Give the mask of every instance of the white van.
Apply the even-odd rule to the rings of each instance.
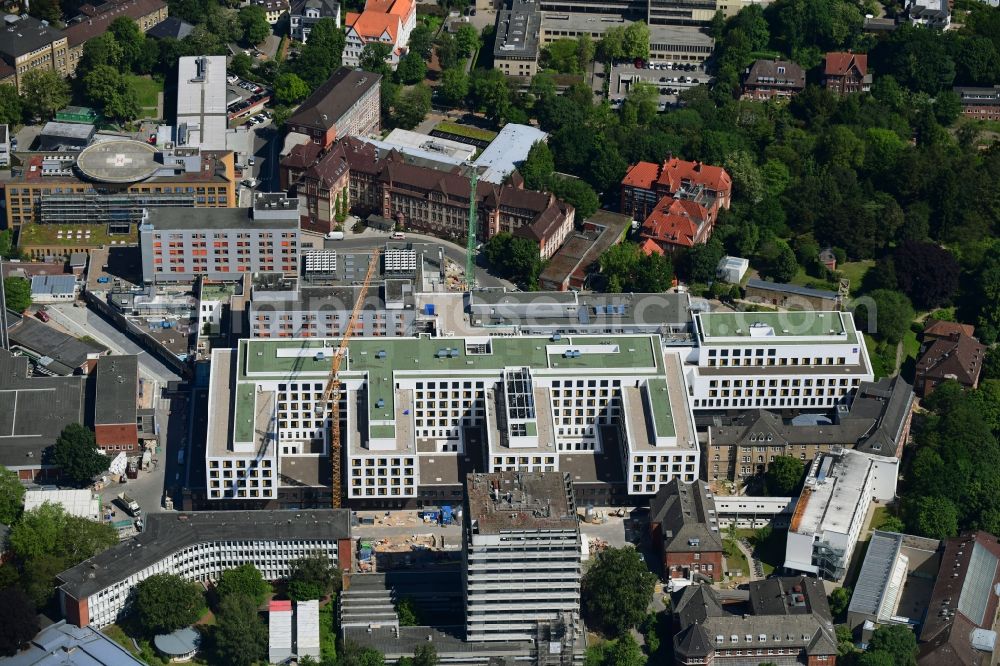
[[[345,233],[342,231],[331,231],[326,234],[326,238],[330,240],[343,240],[345,237]]]
[[[402,232],[394,232],[389,236],[393,240],[404,240],[406,235]]]

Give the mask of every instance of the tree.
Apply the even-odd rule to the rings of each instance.
[[[463,67],[453,67],[443,71],[441,84],[439,88],[439,93],[442,101],[451,106],[457,106],[462,104],[469,93],[469,78]]]
[[[614,293],[620,293],[628,288],[633,282],[640,255],[639,247],[635,244],[630,242],[624,242],[613,246],[600,256],[599,261],[600,270],[607,282],[606,291]]]
[[[342,576],[341,571],[331,563],[329,559],[323,554],[316,554],[290,562],[290,573],[288,581],[288,594],[292,599],[297,601],[323,598],[328,593],[336,594],[340,591]]]
[[[2,84],[0,87],[0,124],[7,124],[13,126],[20,124],[23,116],[24,107],[22,99],[18,94],[15,86],[8,84]]]
[[[448,32],[442,32],[435,41],[435,48],[440,66],[445,70],[460,66],[456,41]]]
[[[297,74],[290,72],[279,74],[274,83],[274,90],[276,99],[279,103],[291,105],[295,104],[306,98],[310,94],[310,89],[307,83],[300,78]]]
[[[119,67],[123,59],[123,50],[112,32],[109,31],[85,42],[83,48],[83,54],[79,65],[81,72],[88,72],[97,67],[103,65]]]
[[[608,656],[607,662],[608,666],[645,666],[646,659],[637,643],[630,633],[626,633],[616,641]]]
[[[61,21],[62,15],[60,5],[58,0],[37,0],[29,5],[28,10],[28,14],[42,20],[46,20],[50,23],[56,23]]]
[[[518,282],[522,287],[527,288],[534,284],[541,269],[541,264],[538,245],[529,239],[515,236],[507,232],[496,235],[485,244],[482,251],[484,256],[496,272],[502,276]]]
[[[908,522],[914,533],[936,539],[948,539],[956,536],[958,532],[958,512],[956,506],[950,499],[940,496],[920,496],[914,501],[909,512],[911,517]]]
[[[431,108],[431,92],[429,87],[421,83],[407,90],[400,94],[393,111],[393,121],[395,125],[404,129],[413,129],[424,119]]]
[[[891,654],[882,650],[873,650],[869,649],[860,655],[857,660],[858,666],[895,666],[894,660]]]
[[[628,25],[624,29],[622,39],[622,49],[625,57],[631,59],[640,58],[644,60],[648,58],[650,51],[650,31],[648,25],[643,21],[638,21]]]
[[[800,459],[789,456],[776,456],[773,462],[769,464],[764,478],[768,493],[772,496],[786,497],[792,495],[801,482],[804,472],[804,464]]]
[[[99,65],[86,74],[83,80],[84,89],[87,96],[93,103],[101,108],[105,116],[122,121],[134,120],[140,113],[138,99],[133,86],[117,69],[108,65]]]
[[[187,581],[175,574],[155,574],[140,582],[135,589],[135,607],[140,623],[148,634],[170,633],[196,622],[204,610],[204,598],[197,583]]]
[[[69,104],[71,97],[69,83],[53,70],[33,69],[24,74],[22,78],[21,93],[25,108],[30,115],[43,120],[47,120],[54,116],[55,112]]]
[[[917,645],[914,632],[908,627],[904,625],[883,625],[876,629],[868,643],[868,650],[875,652],[881,651],[891,655],[895,666],[916,666]]]
[[[480,47],[480,40],[479,35],[474,26],[464,22],[459,28],[455,36],[455,43],[459,57],[468,57],[474,54]]]
[[[250,75],[250,71],[253,65],[253,59],[245,53],[240,51],[231,58],[228,69],[231,73],[242,78],[246,78]]]
[[[344,642],[342,649],[342,653],[338,655],[337,666],[385,666],[385,659],[383,654],[372,648],[362,647],[356,643],[348,640]]]
[[[246,563],[235,568],[224,570],[216,587],[216,591],[221,599],[235,595],[241,595],[250,599],[258,606],[264,602],[271,590],[271,586],[263,577],[260,571],[252,564]]]
[[[431,58],[433,47],[433,32],[427,25],[421,23],[414,28],[411,33],[408,48],[410,52],[415,53],[426,62]]]
[[[108,469],[110,462],[109,458],[97,448],[93,432],[78,423],[74,423],[66,426],[58,437],[54,446],[53,460],[61,469],[64,475],[80,486],[89,484],[95,476]]]
[[[46,503],[34,509],[24,513],[21,518],[11,529],[8,542],[17,559],[21,561],[27,561],[51,555],[68,560],[67,567],[93,556],[118,542],[117,535],[113,528],[109,525],[74,516],[68,515],[60,505]]]
[[[413,661],[413,666],[437,666],[439,662],[439,658],[435,647],[431,644],[420,644],[415,651]]]
[[[519,165],[518,170],[524,179],[526,188],[533,190],[540,190],[546,187],[555,169],[554,159],[551,150],[545,142],[539,141],[532,145],[525,160]]]
[[[242,36],[245,43],[249,45],[256,45],[264,41],[271,33],[271,27],[267,21],[266,14],[262,6],[256,5],[248,5],[240,8],[238,18]]]
[[[388,77],[391,73],[391,69],[387,60],[390,56],[392,51],[391,45],[381,42],[375,41],[369,41],[363,48],[359,58],[359,64],[361,68],[367,71],[380,74],[384,77]]]
[[[860,326],[875,337],[891,344],[896,344],[901,340],[908,329],[915,316],[914,310],[908,298],[902,293],[886,289],[876,289],[867,295],[869,302],[863,307],[855,307],[855,312]]]
[[[715,279],[717,266],[725,253],[722,243],[716,238],[711,238],[707,243],[695,245],[688,249],[684,254],[682,263],[686,277],[688,281],[706,283]]]
[[[309,38],[291,68],[311,89],[315,89],[327,80],[336,68],[342,64],[342,55],[346,40],[345,32],[340,29],[332,18],[323,18],[314,25],[310,31]]]
[[[885,532],[904,533],[906,528],[902,520],[896,516],[887,516],[878,529]]]
[[[786,283],[794,277],[798,269],[798,265],[794,253],[784,239],[772,237],[760,243],[757,251],[756,262],[758,270],[762,276],[772,278],[777,282]]]
[[[158,55],[158,48],[155,52],[147,46],[147,38],[136,22],[128,17],[120,16],[111,23],[108,31],[114,38],[115,42],[121,50],[121,64],[128,71],[139,73],[148,73],[152,68]]]
[[[15,586],[10,586],[0,591],[0,656],[10,657],[16,654],[22,646],[32,639],[38,632],[40,628],[35,606],[22,589]]]
[[[565,38],[553,41],[544,48],[542,53],[544,67],[564,74],[577,74],[583,71],[580,66],[580,59],[578,53],[578,42],[574,39]]]
[[[576,220],[580,221],[588,218],[596,212],[600,206],[599,198],[593,189],[587,182],[577,178],[566,177],[553,174],[548,186],[557,197],[574,206],[576,213]]]
[[[401,58],[396,71],[396,77],[400,83],[408,85],[420,82],[426,77],[427,69],[425,61],[415,52],[411,51]]]
[[[214,632],[215,649],[222,658],[219,663],[233,664],[237,666],[251,666],[267,658],[268,632],[258,613],[258,605],[251,597],[237,593],[223,598],[219,605]]]
[[[510,92],[507,77],[497,69],[483,70],[476,69],[473,73],[471,79],[472,98],[476,108],[484,108],[487,118],[498,124],[505,117],[510,105]]]
[[[910,299],[915,307],[922,309],[930,309],[947,304],[958,290],[960,269],[958,262],[952,253],[936,244],[907,240],[900,244],[892,254],[899,287]]]
[[[0,524],[13,525],[21,512],[25,490],[16,473],[0,465]]]
[[[11,310],[20,313],[28,309],[32,303],[30,292],[30,283],[26,278],[10,277],[4,278],[5,301],[6,307]]]
[[[422,624],[420,620],[419,611],[412,597],[404,597],[397,603],[396,608],[401,626],[418,626]]]
[[[830,610],[835,622],[843,621],[846,617],[846,613],[851,599],[851,588],[839,587],[834,590],[828,597]]]
[[[606,549],[598,554],[582,578],[582,608],[589,624],[599,627],[615,636],[622,635],[635,626],[645,617],[647,607],[652,600],[656,576],[650,572],[638,551],[630,547]]]

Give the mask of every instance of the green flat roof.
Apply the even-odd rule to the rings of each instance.
[[[648,393],[655,425],[657,437],[674,437],[676,433],[673,416],[670,404],[666,380],[661,378],[653,378],[648,381]]]
[[[723,312],[703,313],[696,315],[702,342],[710,345],[719,338],[740,338],[757,344],[796,343],[795,338],[826,338],[852,344],[858,343],[852,316],[841,312],[788,311],[784,312]]]
[[[538,432],[537,431],[537,425],[536,421],[527,421],[525,423],[526,431],[527,435],[532,437],[537,436]]]
[[[370,428],[370,433],[372,438],[395,438],[395,425],[372,425]]]
[[[236,404],[234,436],[236,442],[252,442],[254,433],[255,403],[256,384],[241,381],[236,387]]]

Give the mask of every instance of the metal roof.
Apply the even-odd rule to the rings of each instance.
[[[76,280],[75,276],[69,275],[36,275],[31,278],[31,293],[33,298],[43,294],[57,295],[75,294],[76,284]]]

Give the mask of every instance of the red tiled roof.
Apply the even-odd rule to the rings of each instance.
[[[292,606],[291,601],[287,600],[271,600],[269,604],[269,612],[282,611],[292,611]]]
[[[656,254],[661,255],[665,254],[664,250],[654,241],[651,239],[647,238],[640,244],[640,248],[645,255],[649,255]]]
[[[826,54],[825,67],[825,75],[830,76],[843,76],[847,74],[852,67],[856,66],[862,77],[867,76],[867,54],[856,54],[848,52],[831,52]]]
[[[347,27],[352,28],[364,41],[376,41],[387,32],[394,45],[396,43],[400,25],[400,18],[395,15],[366,11],[360,14],[348,14],[345,23]]]
[[[631,186],[651,190],[656,183],[663,185],[672,193],[680,189],[684,181],[694,184],[699,184],[716,191],[727,193],[731,191],[732,181],[728,173],[721,167],[704,164],[700,162],[682,160],[670,156],[662,165],[646,162],[640,162],[630,167],[622,182],[622,186]]]
[[[622,186],[631,186],[646,189],[651,189],[659,174],[659,166],[650,162],[639,162],[629,168],[625,176],[622,181]]]
[[[924,335],[927,336],[940,338],[958,334],[963,334],[972,337],[975,332],[974,326],[971,325],[939,320],[932,320],[925,326]]]
[[[693,201],[664,197],[656,206],[643,223],[641,232],[642,236],[659,242],[690,247],[694,245],[698,232],[702,225],[709,217],[708,211],[701,205]]]

